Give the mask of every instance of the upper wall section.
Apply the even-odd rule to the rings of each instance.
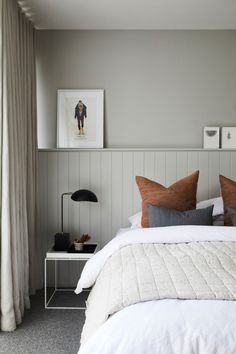
[[[38,126],[38,135],[39,147],[52,148],[56,147],[56,125],[57,89],[82,88],[103,88],[105,92],[105,147],[202,147],[202,128],[207,125],[236,125],[236,31],[36,31],[37,55]]]

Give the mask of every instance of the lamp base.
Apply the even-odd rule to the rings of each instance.
[[[70,243],[70,234],[68,233],[56,233],[54,239],[54,247],[55,251],[67,251],[69,249]]]

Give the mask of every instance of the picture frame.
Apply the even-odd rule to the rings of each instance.
[[[104,89],[59,89],[57,92],[57,148],[103,148],[104,112]]]
[[[212,127],[213,126],[208,126],[203,128],[203,145],[204,149],[219,149],[220,147],[220,127],[216,126]]]
[[[222,127],[221,133],[222,149],[236,149],[236,128],[235,126],[233,127]]]

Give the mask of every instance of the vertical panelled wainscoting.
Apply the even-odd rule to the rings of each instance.
[[[92,235],[92,240],[98,242],[100,248],[114,237],[118,228],[128,226],[128,217],[141,209],[141,199],[135,181],[135,175],[141,175],[153,179],[167,186],[196,170],[200,169],[200,176],[198,190],[198,201],[220,195],[219,178],[219,173],[236,180],[236,151],[229,151],[185,150],[168,150],[158,149],[154,150],[105,149],[103,150],[85,150],[79,151],[39,150],[39,195],[40,231],[45,251],[53,245],[54,234],[60,230],[60,196],[62,192],[73,191],[82,188],[92,189],[98,197],[99,203],[77,203],[67,199],[64,205],[64,230],[70,232],[72,239],[82,233],[88,233]],[[74,285],[78,277],[77,270],[78,264],[63,264],[66,276],[60,280]],[[68,279],[68,270],[70,275]]]

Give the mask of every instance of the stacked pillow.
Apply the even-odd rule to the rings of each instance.
[[[223,199],[220,197],[203,201],[196,205],[197,182],[198,184],[199,170],[192,174],[176,182],[168,188],[158,183],[141,176],[136,176],[136,181],[140,191],[142,199],[142,211],[130,217],[129,219],[132,228],[141,227],[152,227],[174,225],[216,225],[220,226],[225,225],[236,225],[236,182],[220,175],[220,181]]]
[[[140,191],[142,199],[142,219],[141,223],[142,227],[156,227],[180,225],[212,225],[213,221],[212,212],[213,214],[213,205],[206,205],[206,207],[201,209],[196,210],[196,199],[199,171],[197,171],[192,174],[178,181],[169,187],[167,188],[160,184],[143,177],[137,176],[136,181]]]
[[[142,211],[130,217],[129,219],[132,228],[143,227],[152,227],[176,225],[219,225],[236,226],[236,182],[228,178],[221,175],[219,176],[221,188],[222,197],[205,200],[196,204],[197,182],[198,184],[199,170],[192,174],[176,182],[168,188],[158,183],[141,176],[136,176],[136,181],[140,191],[142,199]]]
[[[196,201],[197,187],[199,175],[199,171],[197,171],[192,174],[178,181],[169,187],[168,188],[156,182],[150,180],[144,177],[136,176],[136,181],[140,191],[142,199],[142,227],[149,227],[148,204],[152,204],[156,206],[174,209],[178,211],[185,211],[189,210],[196,209]]]
[[[236,226],[236,219],[235,215],[236,203],[236,182],[232,180],[221,175],[220,174],[220,179],[221,191],[223,199],[224,205],[224,221],[225,225],[232,226],[232,225]]]
[[[161,207],[150,204],[148,204],[149,227],[161,227],[165,226],[186,225],[212,225],[213,220],[212,215],[214,205],[212,205],[206,208],[190,210],[181,212],[174,209],[166,208]]]
[[[213,205],[213,214],[212,212],[213,218],[213,225],[218,226],[223,226],[224,224],[224,208],[223,201],[222,197],[216,197],[218,198],[214,198],[198,202],[196,206],[196,209],[202,209],[210,206]],[[140,228],[142,227],[141,222],[142,217],[142,213],[141,211],[129,217],[129,221],[131,225],[131,228]]]

